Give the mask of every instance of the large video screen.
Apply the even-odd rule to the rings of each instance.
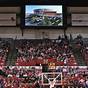
[[[23,8],[24,12],[23,15],[24,13],[23,19],[24,23],[23,24],[24,26],[29,28],[29,27],[33,28],[31,27],[35,28],[33,27],[37,28],[35,27],[39,28],[43,27],[41,28],[56,28],[57,26],[57,28],[65,26],[64,25],[64,14],[63,7],[64,9],[63,5],[30,5],[26,4],[28,5],[24,5],[24,10]]]

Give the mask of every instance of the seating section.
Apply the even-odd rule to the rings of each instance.
[[[9,38],[5,39],[0,39],[0,65],[4,66],[7,65],[25,66],[40,66],[45,64],[49,65],[47,64],[53,63],[57,66],[74,66],[81,65],[79,66],[83,65],[82,66],[88,65],[88,59],[87,61],[88,56],[87,51],[88,43],[84,41],[86,39],[84,39],[79,36],[78,37],[72,40],[66,37],[66,38],[59,37],[58,39],[14,39],[16,40],[12,39],[7,39]]]
[[[76,58],[74,56],[70,46],[69,40],[62,38],[55,40],[48,40],[50,39],[42,40],[24,40],[26,39],[18,40],[16,42],[17,58],[16,63],[17,66],[24,66],[39,65],[37,66],[45,64],[52,63],[52,62],[55,63],[55,64],[60,66],[60,65],[64,66],[63,65],[75,66],[77,65],[76,60]]]
[[[0,66],[2,66],[6,65],[6,61],[9,53],[10,51],[10,43],[8,41],[2,40],[0,42]]]
[[[8,67],[0,67],[1,71],[0,69],[0,82],[1,88],[37,88],[35,87],[37,83],[37,82],[39,79],[39,73],[40,75],[42,71],[41,67],[21,67],[11,66],[13,67],[10,66]]]
[[[44,86],[42,83],[42,68],[39,66],[29,66],[31,67],[27,66],[1,66],[0,69],[0,82],[1,88],[46,88],[44,87],[48,88],[49,87],[49,83],[47,86]],[[55,72],[61,73],[63,75],[61,76],[57,79],[61,80],[60,86],[56,86],[62,88],[63,85],[65,87],[63,88],[67,88],[68,86],[72,87],[73,86],[75,88],[75,87],[79,88],[83,87],[81,88],[87,88],[86,85],[83,85],[87,83],[88,79],[87,76],[88,78],[88,68],[86,65],[85,67],[79,66],[57,66],[55,70]],[[55,76],[55,74],[53,75],[49,75],[49,77]],[[43,79],[44,81],[47,79]],[[47,80],[46,83],[48,83]],[[48,73],[50,73],[49,71]],[[60,78],[61,77],[63,78]]]

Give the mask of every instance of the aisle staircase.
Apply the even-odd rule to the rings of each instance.
[[[81,50],[76,48],[73,46],[73,53],[76,59],[76,63],[77,62],[79,66],[85,66],[86,64],[86,63],[82,54]]]
[[[15,41],[13,39],[11,42],[11,49],[9,53],[6,61],[6,65],[9,66],[9,65],[14,66],[15,64],[16,56],[17,52],[16,54],[15,43]]]

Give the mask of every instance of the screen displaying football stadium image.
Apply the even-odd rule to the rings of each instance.
[[[62,5],[25,5],[25,26],[63,26],[63,9],[62,11],[63,7]]]

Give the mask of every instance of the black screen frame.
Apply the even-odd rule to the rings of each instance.
[[[21,6],[21,28],[24,29],[66,29],[67,27],[67,9],[65,4],[60,2],[61,3],[55,4],[57,3],[42,3],[44,4],[36,3],[27,2],[25,3]],[[28,5],[62,5],[62,9],[63,17],[63,25],[61,26],[26,26],[25,23],[25,6]]]

